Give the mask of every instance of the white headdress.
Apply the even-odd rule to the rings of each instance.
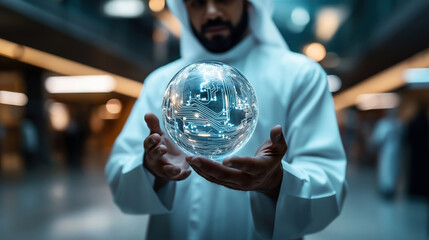
[[[273,0],[246,0],[251,3],[249,10],[249,27],[251,33],[258,42],[286,49],[288,49],[288,46],[275,25],[272,19],[273,7]],[[185,4],[183,0],[167,0],[168,7],[173,14],[178,18],[181,23],[181,43],[180,41],[181,56],[184,58],[199,56],[203,54],[211,55],[200,43],[194,34],[191,28]]]

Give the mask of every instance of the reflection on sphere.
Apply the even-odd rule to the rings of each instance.
[[[213,159],[219,159],[227,156],[239,150],[250,139],[257,124],[258,112],[258,104],[254,90],[248,81],[237,69],[224,63],[213,61],[204,61],[189,65],[178,72],[169,83],[165,92],[162,105],[162,120],[164,128],[172,140],[186,153],[192,155],[201,155]]]

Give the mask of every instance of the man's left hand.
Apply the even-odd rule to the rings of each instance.
[[[287,145],[283,135],[281,126],[278,125],[272,128],[270,135],[270,139],[266,140],[258,149],[253,157],[232,156],[225,159],[221,163],[199,156],[189,156],[185,159],[197,173],[209,181],[235,190],[252,191],[258,191],[263,193],[276,200],[279,194],[283,173],[281,161],[287,150]]]

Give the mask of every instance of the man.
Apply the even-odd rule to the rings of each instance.
[[[328,90],[326,75],[318,64],[301,55],[290,52],[272,20],[269,9],[272,1],[262,0],[169,0],[169,7],[182,23],[181,48],[181,58],[155,71],[146,79],[144,88],[122,132],[115,143],[106,171],[116,204],[126,213],[151,214],[147,239],[298,239],[306,234],[318,231],[327,226],[340,212],[345,193],[345,174],[346,162],[337,127],[332,98]],[[219,60],[234,66],[244,73],[255,89],[258,98],[260,115],[256,129],[250,141],[234,156],[228,157],[220,163],[196,156],[187,156],[176,147],[159,125],[162,98],[165,88],[175,73],[185,66],[200,60]]]

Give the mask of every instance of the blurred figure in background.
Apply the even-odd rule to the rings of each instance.
[[[397,116],[397,109],[390,109],[386,111],[385,116],[378,121],[375,126],[372,134],[371,141],[374,144],[378,151],[378,188],[383,197],[390,199],[394,197],[396,191],[399,175],[402,156],[402,152],[404,147],[403,142],[403,124]]]
[[[359,118],[358,120],[357,110],[354,108],[346,108],[348,109],[344,110],[345,114],[344,129],[344,133],[343,138],[345,151],[347,155],[348,162],[351,163],[356,163],[358,159],[358,154],[359,150],[357,145],[358,145],[357,141],[358,137],[356,131],[357,133],[358,123]]]
[[[0,174],[2,170],[2,163],[3,151],[4,151],[3,149],[4,141],[6,134],[6,129],[2,123],[0,121]]]
[[[72,119],[66,129],[64,133],[64,137],[66,156],[67,166],[74,170],[78,170],[82,168],[83,159],[84,147],[86,136],[86,131],[81,119],[84,117],[79,116],[78,120]]]
[[[34,123],[32,120],[26,118],[22,121],[20,130],[21,132],[21,149],[23,156],[26,168],[28,169],[32,169],[36,167],[39,162],[38,156],[37,152],[39,147],[38,136],[38,132]]]
[[[429,197],[429,124],[427,114],[427,106],[423,104],[420,104],[418,111],[416,115],[410,122],[408,126],[408,131],[407,135],[409,146],[409,171],[408,190],[411,195],[422,196]]]

